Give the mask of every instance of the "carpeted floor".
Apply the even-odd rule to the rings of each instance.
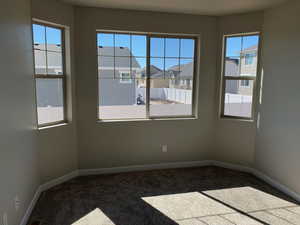
[[[79,177],[50,189],[42,194],[32,214],[29,225],[34,223],[44,225],[167,225],[230,225],[234,224],[241,225],[271,224],[278,225],[290,224],[295,225],[300,224],[300,207],[296,202],[252,175],[216,167],[202,167],[198,168],[175,169],[93,176]]]

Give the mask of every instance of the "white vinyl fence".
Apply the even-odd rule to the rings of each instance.
[[[252,96],[235,94],[228,94],[228,92],[225,96],[225,106],[224,111],[225,115],[237,116],[242,117],[251,117],[252,112]]]
[[[150,98],[153,99],[164,101],[171,101],[180,103],[185,104],[191,104],[192,102],[192,90],[179,89],[169,88],[150,88]],[[144,98],[142,99],[146,99],[145,92],[145,88],[137,88],[136,91],[136,96],[138,96],[139,94]]]

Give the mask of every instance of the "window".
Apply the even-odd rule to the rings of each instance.
[[[65,79],[64,56],[64,30],[63,28],[34,23],[33,26],[33,45],[34,53],[35,71],[36,91],[37,107],[38,125],[43,126],[60,123],[65,121]]]
[[[193,85],[195,78],[194,74],[196,63],[195,54],[196,42],[196,38],[179,36],[177,37],[165,35],[155,35],[128,33],[114,33],[98,32],[97,37],[98,67],[99,103],[98,104],[99,119],[103,120],[138,119],[179,117],[190,117],[194,116],[194,94]]]
[[[244,35],[232,35],[224,37],[224,45],[223,75],[222,82],[223,86],[221,115],[223,117],[229,117],[247,119],[253,119],[253,96],[257,72],[258,52],[259,42],[259,34],[246,34]]]
[[[245,53],[245,63],[246,65],[250,65],[253,64],[254,60],[253,60],[256,55],[255,54],[251,54],[247,53],[246,55]]]
[[[132,83],[132,82],[131,78],[130,73],[126,72],[125,73],[121,73],[121,75],[120,82],[123,83],[130,83],[128,84]]]
[[[241,86],[245,87],[249,87],[250,81],[248,80],[241,80]]]

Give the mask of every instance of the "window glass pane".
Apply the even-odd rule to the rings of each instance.
[[[45,74],[47,73],[46,64],[46,51],[40,50],[34,50],[35,66],[35,74]]]
[[[235,77],[240,76],[240,58],[238,57],[226,57],[225,60],[225,66],[224,64],[225,68],[224,75],[227,76],[231,76]]]
[[[164,55],[164,38],[150,38],[150,56],[153,57],[164,57],[165,53]]]
[[[63,74],[62,53],[55,52],[51,52],[47,51],[47,62],[48,66],[47,73],[50,74],[57,75],[61,75]]]
[[[165,77],[170,78],[178,78],[179,74],[179,58],[166,58],[165,61]]]
[[[131,84],[133,80],[132,78],[131,80],[131,76],[130,72],[120,72],[120,83],[127,84]]]
[[[164,78],[164,59],[162,58],[151,58],[150,61],[150,77],[152,78],[159,79]]]
[[[243,44],[242,49],[243,51],[248,50],[257,49],[258,47],[259,40],[259,36],[257,35],[253,35],[249,36],[244,36],[243,39]]]
[[[226,57],[233,58],[231,57],[235,58],[240,57],[242,49],[242,37],[227,37],[226,40]]]
[[[118,79],[99,79],[99,118],[104,120],[123,119],[129,119],[146,118],[146,107],[145,103],[146,99],[146,92],[145,85],[146,81],[143,79],[132,79],[132,83],[120,83]]]
[[[115,55],[118,56],[129,56],[131,55],[130,50],[131,52],[130,41],[130,35],[122,34],[116,34],[115,37]]]
[[[140,57],[133,57],[131,58],[132,64],[131,62],[132,68],[132,77],[141,78],[146,78],[146,58]]]
[[[116,78],[120,78],[121,77],[121,73],[131,73],[131,57],[115,57],[115,76]]]
[[[192,58],[194,57],[195,41],[194,39],[181,39],[180,48],[180,57]]]
[[[98,73],[99,77],[104,78],[114,78],[114,57],[108,56],[98,56]]]
[[[256,34],[255,36],[247,36],[243,37],[243,43],[241,55],[241,70],[240,75],[243,76],[256,76],[257,70],[257,60],[258,46],[259,38]]]
[[[131,52],[133,56],[139,56],[146,57],[147,46],[146,45],[146,36],[142,35],[132,35],[132,47]]]
[[[180,70],[179,77],[177,78],[184,79],[189,79],[193,80],[194,72],[194,60],[192,59],[180,59]]]
[[[251,118],[252,116],[252,103],[253,87],[253,83],[255,83],[251,80],[244,81],[240,80],[226,80],[225,85],[225,97],[224,101],[225,101],[224,115],[229,116],[235,116],[240,117]]]
[[[56,28],[48,27],[46,27],[46,35],[47,47],[47,51],[57,51],[61,52],[62,50],[61,46],[62,42],[61,37],[61,30]]]
[[[100,55],[113,56],[114,54],[114,36],[113,34],[99,33],[97,35],[98,50],[98,54]]]
[[[33,34],[34,48],[36,49],[45,50],[45,45],[46,41],[45,34],[45,26],[39,25],[37,24],[33,24]]]
[[[64,120],[63,91],[62,79],[36,79],[36,86],[37,104],[38,120],[38,124],[42,124],[55,122]]]
[[[179,39],[175,38],[166,38],[166,57],[179,57]]]
[[[150,117],[161,117],[184,116],[192,116],[192,84],[191,80],[187,79],[188,80],[182,79],[150,79]]]

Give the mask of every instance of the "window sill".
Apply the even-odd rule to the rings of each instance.
[[[220,119],[219,120],[225,121],[229,121],[242,122],[248,122],[252,123],[256,121],[252,118],[246,119],[248,118],[234,117],[226,116],[222,116],[218,118]]]
[[[39,132],[40,131],[49,129],[54,128],[65,126],[69,125],[69,123],[65,122],[62,123],[49,125],[40,127],[38,127]]]
[[[181,117],[176,117],[172,118],[157,118],[141,119],[123,119],[107,120],[102,120],[98,119],[98,123],[107,123],[124,122],[137,122],[154,121],[172,121],[189,120],[196,120],[199,118],[193,117],[185,117],[187,118]]]

